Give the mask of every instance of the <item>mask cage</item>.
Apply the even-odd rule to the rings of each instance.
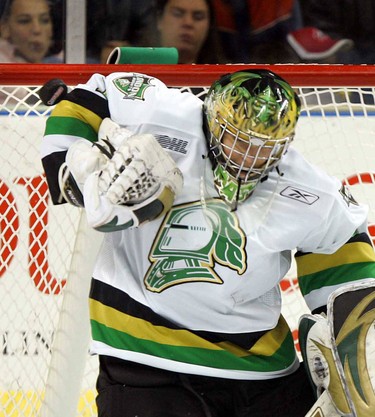
[[[274,139],[255,133],[246,133],[242,132],[226,120],[221,118],[216,117],[210,131],[210,150],[214,159],[237,181],[241,180],[242,183],[253,182],[257,179],[259,180],[265,176],[279,163],[281,158],[286,152],[293,138],[292,136],[279,139]],[[230,136],[230,139],[223,137],[227,132]],[[214,132],[220,132],[217,137]]]

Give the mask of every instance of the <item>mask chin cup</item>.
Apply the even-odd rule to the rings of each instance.
[[[228,205],[234,209],[236,209],[238,204],[243,202],[248,199],[254,190],[259,181],[259,176],[255,179],[244,181],[240,179],[237,179],[234,177],[226,170],[220,165],[216,165],[218,166],[214,170],[214,184],[217,189],[220,196]]]
[[[208,157],[206,159],[205,175],[201,177],[201,201],[203,206],[210,200],[220,198],[227,206],[230,211],[236,210],[238,204],[246,200],[250,196],[259,180],[257,179],[253,181],[241,182],[240,180],[236,180],[222,165],[215,163],[213,169]]]

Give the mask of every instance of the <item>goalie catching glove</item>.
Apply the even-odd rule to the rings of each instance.
[[[131,131],[121,127],[110,119],[106,117],[101,123],[98,134],[98,141],[93,144],[89,141],[85,139],[78,140],[71,145],[68,150],[65,163],[60,167],[58,180],[61,193],[60,202],[63,198],[68,202],[76,206],[84,207],[83,196],[83,192],[84,184],[90,174],[103,168],[119,147],[123,141],[133,135]]]
[[[88,222],[91,227],[101,231],[114,231],[137,226],[161,216],[171,208],[176,194],[181,190],[183,183],[182,174],[173,160],[152,135],[148,134],[133,135],[126,129],[121,128],[108,119],[104,119],[99,134],[101,138],[105,133],[105,138],[98,141],[89,152],[83,152],[83,148],[87,143],[78,142],[72,146],[67,155],[67,165],[83,194],[83,199]]]

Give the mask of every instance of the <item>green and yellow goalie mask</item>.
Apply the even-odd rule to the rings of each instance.
[[[221,198],[233,207],[249,197],[260,180],[267,176],[270,170],[276,167],[294,137],[296,124],[300,113],[300,100],[290,85],[280,77],[268,70],[245,70],[223,76],[211,86],[203,106],[205,121],[206,134],[209,150],[209,156],[213,164],[215,186]]]

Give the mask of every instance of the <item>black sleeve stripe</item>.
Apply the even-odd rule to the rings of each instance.
[[[352,236],[345,244],[354,243],[360,242],[370,244],[368,245],[372,246],[372,242],[368,234],[364,232],[360,233],[357,233]],[[297,251],[295,255],[295,257],[298,257],[310,254],[311,252],[308,253],[300,251]]]
[[[347,243],[351,243],[358,242],[367,243],[371,245],[372,245],[371,239],[367,233],[361,232],[363,233],[359,233],[352,236]]]
[[[66,100],[70,101],[81,106],[86,108],[96,114],[103,119],[110,116],[108,102],[105,98],[101,97],[94,93],[80,88],[76,88],[67,95]]]
[[[47,180],[50,194],[52,201],[54,205],[66,203],[65,198],[63,201],[59,201],[60,197],[60,189],[58,181],[58,174],[60,166],[65,162],[66,155],[67,151],[62,151],[60,152],[56,152],[43,158],[42,159],[42,163]]]

